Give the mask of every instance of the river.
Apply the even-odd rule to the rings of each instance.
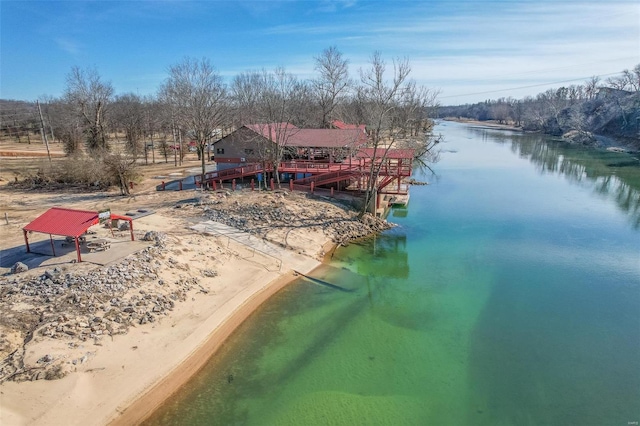
[[[640,165],[631,155],[571,147],[546,137],[444,122],[435,129],[444,135],[440,162],[432,166],[436,174],[416,171],[416,179],[430,181],[430,186],[412,186],[409,208],[393,210],[388,219],[399,226],[374,238],[338,250],[331,263],[314,272],[316,278],[354,291],[347,292],[307,280],[298,280],[270,300],[239,329],[197,377],[153,415],[147,424],[289,425],[623,425],[640,420]]]

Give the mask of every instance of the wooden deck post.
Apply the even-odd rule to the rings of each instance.
[[[314,182],[311,182],[310,187],[310,191],[313,195],[314,191]]]
[[[270,180],[270,185],[272,192],[275,189],[274,180],[272,177]]]
[[[232,191],[235,191],[236,187],[236,179],[233,179],[232,182]]]
[[[182,191],[183,189],[183,185],[182,180],[179,180],[179,191]]]
[[[253,179],[251,179],[251,190],[254,191],[255,189],[255,180]]]
[[[293,181],[291,178],[289,181],[289,185],[290,191],[293,191],[294,189],[293,185]]]

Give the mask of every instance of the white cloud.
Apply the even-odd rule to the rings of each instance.
[[[71,55],[76,56],[81,53],[81,47],[79,43],[74,40],[64,37],[56,37],[54,40],[59,49]]]

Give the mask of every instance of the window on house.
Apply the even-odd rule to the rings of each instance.
[[[224,154],[224,148],[217,148],[216,150],[216,154]]]
[[[245,154],[250,155],[254,154],[254,149],[250,148],[246,148],[248,149],[244,149]]]

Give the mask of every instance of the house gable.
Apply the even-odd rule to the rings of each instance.
[[[216,163],[221,164],[231,164],[236,165],[260,161],[258,146],[268,142],[268,140],[248,127],[244,126],[231,133],[213,144],[214,150],[213,152]]]

